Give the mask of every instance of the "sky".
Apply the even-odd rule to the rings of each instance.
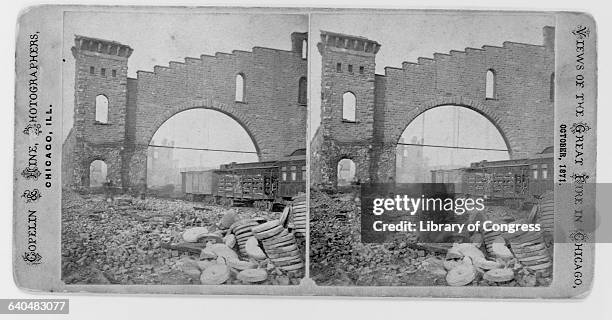
[[[507,147],[502,136],[494,125],[487,119],[475,111],[467,108],[456,106],[442,106],[423,113],[410,123],[402,135],[403,142],[412,143],[414,137],[423,144],[427,145],[507,150]],[[410,152],[415,152],[417,148],[422,148],[422,153],[425,160],[423,164],[428,170],[444,168],[444,169],[465,167],[469,166],[472,162],[502,160],[509,160],[509,153],[505,151],[463,149],[407,146],[397,146],[399,150],[406,149]]]
[[[287,50],[291,50],[291,40],[290,36],[292,32],[305,32],[309,29],[307,15],[280,14],[210,14],[142,13],[110,12],[106,13],[79,11],[66,13],[64,21],[64,37],[63,50],[65,62],[63,70],[64,105],[63,112],[63,134],[65,138],[73,124],[74,98],[74,59],[71,53],[75,35],[80,35],[116,41],[130,46],[134,51],[128,61],[128,76],[135,78],[138,70],[152,71],[155,65],[167,66],[170,61],[184,61],[185,57],[198,57],[203,54],[214,55],[217,51],[230,53],[234,50],[250,51],[256,46]],[[187,147],[255,151],[254,146],[245,130],[231,118],[219,112],[210,110],[192,110],[177,114],[162,125],[152,139],[159,145],[163,140],[174,141],[176,146]],[[257,156],[252,154],[226,153],[176,150],[175,155],[180,167],[215,167],[222,163],[257,161]]]
[[[309,80],[312,100],[310,108],[311,116],[310,137],[314,134],[320,122],[320,97],[321,58],[315,44],[320,41],[320,31],[323,30],[365,37],[378,42],[382,46],[376,57],[376,74],[384,74],[384,67],[401,67],[403,61],[416,62],[419,56],[432,58],[435,52],[447,53],[451,50],[463,50],[467,47],[479,48],[484,45],[501,46],[504,41],[510,41],[537,44],[542,44],[542,28],[548,25],[555,26],[554,16],[547,14],[496,12],[466,12],[461,16],[455,10],[452,14],[448,12],[403,14],[355,14],[338,16],[337,14],[323,14],[313,15],[310,22],[310,76]]]
[[[165,122],[153,136],[151,144],[158,145],[167,145],[173,141],[175,147],[191,147],[253,152],[257,151],[247,132],[240,124],[228,116],[217,111],[204,109],[192,109],[177,114]],[[175,159],[179,160],[179,168],[216,168],[219,164],[226,163],[230,160],[237,162],[255,162],[259,160],[255,153],[233,153],[229,154],[221,152],[180,149],[174,149]],[[232,136],[232,139],[219,138]],[[167,143],[163,144],[165,139]]]

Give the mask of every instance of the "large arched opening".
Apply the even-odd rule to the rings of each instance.
[[[510,151],[507,139],[494,122],[479,111],[465,106],[455,105],[444,105],[428,109],[414,118],[405,129],[398,140],[396,148],[396,171],[395,180],[400,183],[423,183],[432,182],[432,174],[440,175],[444,178],[436,181],[453,182],[453,173],[455,169],[469,167],[471,163],[483,161],[505,160],[510,158]]]
[[[258,148],[252,136],[242,124],[229,115],[215,109],[197,108],[183,111],[172,116],[157,128],[148,145],[147,154],[146,184],[148,190],[161,196],[182,196],[182,179],[181,172],[196,171],[200,172],[218,169],[221,164],[259,161]]]

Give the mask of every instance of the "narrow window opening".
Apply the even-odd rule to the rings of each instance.
[[[547,164],[542,164],[541,167],[541,178],[544,180],[548,179],[548,169]]]
[[[105,68],[101,68],[101,76],[106,76],[106,69]]]
[[[306,77],[302,77],[299,79],[298,92],[298,104],[302,105],[306,105],[307,103],[307,81]]]
[[[555,73],[553,72],[550,77],[550,82],[549,99],[550,101],[554,101],[555,93]]]
[[[359,72],[360,74],[364,74],[364,67],[362,66],[359,67]]]
[[[353,72],[353,65],[349,64],[348,67],[348,72],[351,73]]]
[[[538,180],[538,165],[531,165],[532,177],[534,180]]]
[[[296,166],[292,166],[290,167],[291,175],[291,181],[297,181],[297,168]]]
[[[95,101],[95,121],[99,123],[108,123],[108,99],[106,96],[102,95],[97,95]]]
[[[244,75],[242,74],[238,74],[236,75],[235,88],[235,100],[238,102],[244,102],[245,100],[245,82]]]
[[[489,69],[486,74],[486,98],[489,99],[495,99],[496,97],[496,77],[494,71],[491,69]]]
[[[336,67],[336,71],[338,72],[342,72],[342,65],[341,63],[337,63]]]
[[[350,92],[347,92],[343,94],[343,108],[342,119],[345,121],[355,122],[356,120],[356,98],[354,94]]]
[[[308,51],[308,44],[306,39],[305,38],[302,42],[302,48],[301,55],[302,59],[307,59]]]
[[[112,77],[116,77],[117,73],[117,72],[114,68],[112,71]]]
[[[95,67],[91,66],[90,67],[90,74],[95,74]]]

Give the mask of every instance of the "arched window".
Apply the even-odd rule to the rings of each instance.
[[[496,97],[496,78],[495,73],[492,69],[488,69],[486,75],[486,98],[489,99],[495,99]]]
[[[301,55],[302,59],[307,59],[308,51],[308,44],[306,39],[305,38],[302,42],[302,48]]]
[[[550,84],[549,95],[549,99],[550,101],[554,101],[555,93],[555,73],[553,72],[550,77]]]
[[[101,123],[108,123],[108,99],[106,96],[102,95],[98,95],[97,97],[96,95],[95,106],[95,121]]]
[[[298,104],[302,105],[306,105],[307,103],[307,78],[302,76],[299,80],[298,91]]]
[[[342,119],[346,121],[355,122],[356,120],[356,98],[354,94],[350,92],[347,92],[343,94],[343,108]]]
[[[90,187],[102,187],[106,181],[107,177],[107,166],[105,162],[101,160],[95,160],[90,164],[89,173],[89,183]]]
[[[235,88],[235,101],[242,102],[246,101],[245,100],[245,94],[246,88],[245,83],[245,79],[243,74],[240,73],[236,75]]]
[[[337,176],[337,185],[340,187],[349,185],[356,181],[356,166],[354,162],[350,159],[345,159],[338,161]]]

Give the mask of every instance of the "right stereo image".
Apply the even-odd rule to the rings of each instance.
[[[553,241],[553,174],[555,59],[555,15],[497,15],[469,12],[432,14],[312,14],[310,24],[310,121],[309,276],[318,286],[483,286],[528,287],[548,286],[552,283]]]

